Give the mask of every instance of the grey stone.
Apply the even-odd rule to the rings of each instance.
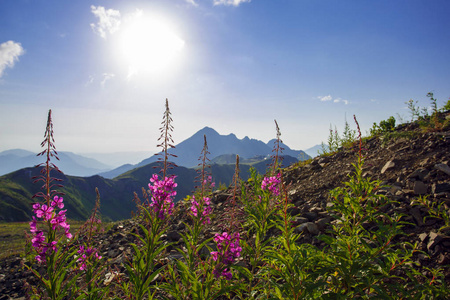
[[[334,220],[330,217],[325,217],[323,218],[322,218],[316,221],[316,225],[318,226],[319,230],[323,230],[324,229],[329,225],[330,225],[332,220]]]
[[[317,213],[313,212],[306,212],[302,214],[302,217],[304,217],[308,219],[310,221],[315,221],[317,219],[318,215]]]
[[[180,236],[179,232],[175,231],[169,231],[167,234],[167,236],[168,240],[173,241],[177,241],[181,239],[181,234]]]
[[[308,231],[312,234],[315,235],[319,234],[320,231],[319,230],[318,226],[314,223],[310,222],[306,222],[308,223],[305,223]]]
[[[389,161],[385,164],[381,170],[381,174],[384,174],[387,170],[392,168],[395,167],[395,163],[391,160]]]
[[[395,194],[397,192],[402,190],[402,188],[396,185],[392,185],[390,188],[390,192],[393,194]]]
[[[410,210],[410,214],[412,215],[418,226],[422,226],[423,225],[423,221],[420,210],[418,207],[414,207]]]
[[[441,164],[437,164],[436,163],[435,168],[445,173],[450,176],[450,168],[447,164],[439,163]]]
[[[439,234],[434,232],[430,232],[429,237],[429,241],[427,245],[427,249],[430,250],[436,246],[443,240],[444,240],[444,236],[443,236]]]
[[[308,218],[302,217],[296,217],[295,219],[295,223],[296,222],[299,224],[303,224],[307,222],[309,222]]]
[[[407,177],[412,178],[413,178],[417,179],[422,180],[427,176],[429,172],[428,170],[424,168],[421,168],[416,170]]]
[[[327,157],[321,157],[318,161],[319,164],[325,164],[329,162],[329,158]]]
[[[423,233],[419,235],[419,239],[423,242],[427,239],[428,235],[427,233]]]
[[[432,187],[432,193],[435,194],[441,193],[444,192],[450,192],[450,183],[446,183],[448,182],[444,183],[438,184],[433,184]]]
[[[418,195],[422,195],[426,194],[428,190],[428,186],[421,181],[415,181],[414,184],[413,191],[414,189],[414,194]]]
[[[296,234],[302,233],[306,231],[307,231],[307,226],[306,224],[308,223],[304,223],[300,225],[294,229],[294,233],[298,233]]]
[[[291,215],[291,216],[295,216],[299,214],[301,212],[299,208],[295,207],[291,207],[287,209],[287,213]]]

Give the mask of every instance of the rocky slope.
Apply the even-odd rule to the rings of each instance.
[[[398,202],[387,209],[403,213],[411,224],[404,228],[406,235],[400,238],[406,242],[419,243],[419,249],[430,255],[417,255],[413,258],[420,266],[432,268],[443,268],[445,280],[450,285],[450,230],[437,231],[445,224],[442,220],[434,218],[423,219],[429,214],[425,208],[412,204],[419,195],[427,195],[429,199],[436,203],[442,203],[450,216],[450,130],[435,132],[425,132],[415,123],[398,126],[396,137],[389,139],[378,137],[370,138],[363,143],[364,159],[363,175],[383,181],[388,186],[381,192]],[[352,164],[356,163],[358,147],[343,149],[337,153],[328,157],[317,157],[307,163],[294,165],[283,170],[283,176],[289,188],[288,193],[294,207],[288,212],[296,218],[296,231],[304,233],[301,242],[314,244],[320,247],[321,242],[316,238],[319,234],[324,233],[332,220],[327,211],[329,203],[329,190],[342,185],[354,168]],[[120,273],[124,271],[123,263],[131,251],[129,244],[134,238],[127,233],[135,229],[135,220],[127,220],[115,225],[110,231],[97,237],[103,256],[109,259],[112,267]],[[0,262],[0,300],[9,299],[24,299],[23,282],[36,282],[29,278],[30,273],[22,269],[23,259],[12,257]],[[205,237],[210,237],[220,230],[220,225],[229,203],[229,191],[214,192],[212,203],[216,217],[205,233]],[[179,203],[178,214],[165,239],[177,243],[181,239],[179,232],[185,228],[182,222],[186,220],[186,208]],[[176,252],[172,250],[168,255],[175,256]],[[446,113],[448,119],[450,114]]]

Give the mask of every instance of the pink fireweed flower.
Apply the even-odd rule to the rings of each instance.
[[[206,197],[203,198],[203,203],[199,203],[195,200],[195,196],[193,196],[191,202],[191,208],[190,206],[191,213],[194,217],[198,217],[200,221],[204,221],[201,223],[206,224],[206,223],[210,224],[211,221],[209,215],[212,211],[212,208],[210,207],[211,201],[210,203],[210,198]],[[199,215],[199,210],[201,211]]]
[[[53,207],[57,207],[56,206],[60,209],[64,208],[63,199],[62,197],[57,196],[56,195],[51,203],[52,208]]]
[[[264,178],[261,185],[261,189],[264,190],[268,189],[272,194],[278,196],[280,193],[279,189],[279,185],[281,182],[281,173],[279,173],[275,176],[268,177],[264,177]]]
[[[99,260],[103,257],[99,255],[96,248],[93,248],[89,247],[85,249],[86,248],[82,245],[78,248],[80,249],[76,252],[81,256],[76,260],[81,264],[79,264],[79,268],[81,271],[86,270],[87,265],[86,264],[88,260],[92,257],[95,257],[95,259]]]
[[[236,233],[232,236],[227,233],[226,231],[221,234],[216,234],[214,240],[216,243],[218,251],[211,252],[211,255],[214,261],[218,261],[214,271],[213,272],[216,278],[223,277],[228,280],[232,279],[232,274],[228,271],[227,267],[233,263],[234,259],[239,257],[241,253],[242,249],[239,245],[240,239],[239,233]]]
[[[38,231],[34,237],[32,238],[31,243],[32,241],[32,246],[36,248],[40,248],[42,247],[45,240],[45,236],[44,236],[42,231]]]
[[[56,239],[45,243],[46,238],[45,237],[42,230],[38,230],[38,221],[36,217],[48,222],[51,224],[51,230],[55,231],[62,228],[66,237],[70,239],[73,235],[69,232],[70,228],[70,225],[66,223],[66,210],[57,211],[58,207],[60,209],[64,207],[63,201],[62,197],[55,196],[50,206],[38,203],[33,204],[33,212],[37,215],[32,217],[33,220],[30,223],[30,232],[33,233],[32,245],[39,254],[34,258],[39,262],[44,262],[46,259],[46,255],[58,251],[56,246],[58,242]]]
[[[153,175],[150,179],[149,189],[152,196],[151,199],[150,207],[152,207],[157,214],[158,218],[163,219],[167,216],[172,214],[173,209],[174,205],[172,197],[176,196],[176,191],[174,190],[177,185],[174,180],[177,176],[166,177],[162,180],[159,180],[157,173]]]
[[[51,219],[52,217],[53,207],[45,205],[44,203],[41,207],[41,205],[37,203],[33,205],[34,212],[38,218],[44,218],[45,221],[47,221]]]
[[[207,186],[209,184],[211,188],[214,188],[215,186],[215,182],[212,181],[212,179],[213,181],[212,176],[208,176],[207,178],[203,180],[203,185]]]
[[[33,215],[32,219],[33,219],[30,223],[29,221],[30,228],[30,232],[32,233],[36,233],[38,231],[37,226],[37,221],[35,217]]]
[[[57,246],[56,248],[57,242],[58,241],[52,241],[52,242],[44,244],[43,248],[42,249],[41,256],[47,253],[48,252],[54,251],[55,253],[57,250]]]
[[[56,215],[52,218],[50,222],[52,225],[53,230],[55,230],[60,227],[63,227],[63,229],[66,225],[66,218],[65,214],[66,210],[62,210]]]

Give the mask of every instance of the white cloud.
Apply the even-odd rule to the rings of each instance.
[[[3,72],[7,67],[11,68],[13,67],[15,62],[18,61],[19,56],[23,55],[25,52],[20,43],[17,43],[11,40],[0,44],[0,78],[2,77],[3,73]]]
[[[331,101],[332,99],[331,95],[326,96],[322,97],[320,95],[318,98],[319,100],[324,102],[327,101]]]
[[[185,0],[186,2],[194,6],[198,6],[198,4],[194,1],[196,0]]]
[[[89,75],[89,78],[85,85],[86,86],[87,86],[91,85],[94,81],[94,76],[93,75]]]
[[[106,82],[116,76],[114,75],[116,74],[110,73],[103,73],[103,80],[101,82],[101,86],[104,87]]]
[[[334,103],[344,103],[345,105],[349,104],[349,101],[344,99],[338,98],[334,98],[330,95],[326,95],[328,96],[320,96],[316,98],[323,102],[332,101]]]
[[[239,6],[242,3],[247,2],[251,2],[251,0],[214,0],[213,3],[215,5],[236,6],[235,7]]]
[[[100,6],[96,7],[93,4],[91,7],[91,11],[99,20],[97,24],[91,23],[90,25],[94,32],[98,34],[103,38],[106,39],[107,33],[112,34],[119,29],[121,22],[120,17],[120,13],[118,10],[110,9],[106,10],[104,7]]]
[[[335,103],[344,103],[346,106],[349,102],[349,101],[344,99],[338,98],[337,98],[332,101]]]

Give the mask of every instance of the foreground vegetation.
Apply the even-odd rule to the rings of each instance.
[[[17,256],[23,256],[26,243],[26,239],[29,232],[30,227],[29,222],[5,222],[0,224],[0,260],[12,255]],[[71,231],[74,235],[85,223],[85,221],[70,220],[68,221],[71,225]],[[113,223],[103,223],[103,230],[107,230]]]
[[[382,183],[363,176],[362,136],[359,127],[345,142],[359,143],[359,152],[355,159],[354,170],[344,182],[344,187],[331,190],[329,213],[335,218],[328,233],[318,236],[326,245],[320,248],[309,244],[298,244],[300,236],[295,229],[293,219],[288,212],[292,205],[289,201],[288,190],[283,179],[283,170],[278,168],[281,151],[280,131],[276,123],[277,134],[271,171],[263,176],[254,171],[250,179],[244,183],[239,179],[239,156],[236,162],[235,174],[225,216],[221,221],[223,231],[204,241],[201,237],[213,217],[210,195],[214,185],[208,170],[208,146],[205,138],[198,171],[198,190],[185,200],[190,220],[184,224],[186,229],[182,234],[183,246],[179,247],[180,258],[165,259],[169,245],[163,238],[174,215],[175,206],[172,200],[176,193],[176,178],[170,175],[172,139],[171,115],[167,101],[159,140],[161,149],[161,173],[152,175],[147,189],[143,188],[141,197],[135,194],[139,209],[135,218],[139,225],[139,230],[133,234],[137,240],[133,246],[133,257],[125,262],[126,273],[108,285],[103,284],[108,263],[99,253],[93,237],[100,221],[98,212],[99,196],[92,216],[74,237],[65,216],[63,199],[57,190],[60,185],[50,173],[59,171],[51,160],[57,156],[54,144],[51,110],[49,114],[42,153],[46,158],[42,175],[35,180],[43,182],[44,190],[35,196],[40,200],[33,205],[35,215],[30,223],[31,234],[28,246],[28,266],[40,283],[30,287],[30,297],[39,299],[286,299],[445,299],[450,293],[440,269],[427,269],[428,273],[420,272],[411,257],[418,251],[417,244],[396,243],[405,223],[401,214],[386,213],[384,208],[395,202],[377,191],[383,188]],[[433,125],[441,124],[439,119],[433,119]]]

